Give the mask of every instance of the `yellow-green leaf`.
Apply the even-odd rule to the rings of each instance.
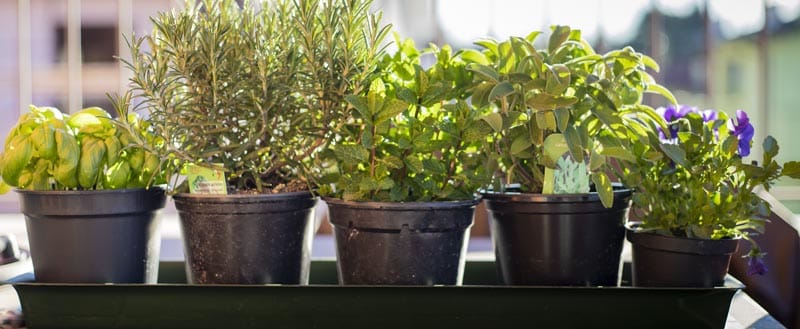
[[[126,161],[121,159],[115,163],[106,171],[105,178],[105,188],[118,189],[127,187],[128,180],[130,179],[131,171],[130,164]]]
[[[503,127],[503,120],[501,114],[494,112],[486,115],[480,118],[489,124],[495,132],[499,132],[502,131]]]
[[[518,155],[526,150],[532,146],[531,142],[529,137],[525,135],[521,135],[514,139],[511,145],[510,151],[512,155]]]
[[[596,190],[600,198],[602,203],[605,208],[611,208],[613,204],[613,188],[610,181],[609,177],[603,172],[594,172],[592,175],[592,181],[594,182]]]
[[[56,166],[53,173],[54,179],[60,184],[67,188],[76,188],[78,184],[77,175],[77,171],[81,150],[74,136],[63,130],[57,129],[55,132],[55,137],[57,148],[57,154],[58,158]]]
[[[102,169],[103,163],[105,159],[105,155],[106,149],[103,141],[99,139],[91,137],[87,137],[82,140],[81,151],[81,155],[79,160],[78,173],[78,181],[81,186],[86,189],[90,189],[95,187],[99,173]]]
[[[568,126],[564,133],[564,138],[566,143],[573,158],[577,162],[584,162],[584,157],[583,146],[581,145],[581,141],[577,131],[574,126]]]
[[[19,180],[23,170],[30,163],[33,156],[33,147],[30,140],[27,136],[17,135],[14,138],[6,149],[4,155],[2,173],[3,180],[13,186],[19,186]]]

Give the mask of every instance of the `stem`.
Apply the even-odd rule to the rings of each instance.
[[[456,155],[457,150],[461,149],[461,146],[463,138],[463,132],[460,136],[461,140],[453,147],[452,148],[451,158],[449,162],[449,166],[447,174],[442,184],[442,189],[443,191],[452,177],[455,173],[456,165],[456,158],[455,153]]]
[[[370,133],[373,141],[371,149],[370,158],[370,176],[371,178],[375,178],[375,173],[376,151],[376,147],[374,141],[375,141],[376,129],[375,125],[371,125]]]

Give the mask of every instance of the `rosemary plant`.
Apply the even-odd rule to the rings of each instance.
[[[309,157],[332,140],[330,122],[336,122],[347,106],[343,96],[363,90],[382,50],[381,42],[389,28],[379,26],[380,14],[369,13],[370,0],[325,1],[309,0],[244,1],[241,5],[233,0],[187,1],[185,8],[153,16],[154,29],[151,34],[129,42],[133,58],[126,65],[133,71],[131,89],[138,102],[134,109],[148,111],[151,130],[164,141],[163,147],[153,151],[170,165],[170,177],[177,179],[177,173],[188,164],[212,167],[221,164],[233,193],[274,193],[308,189]]]

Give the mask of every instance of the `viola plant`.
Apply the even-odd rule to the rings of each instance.
[[[431,47],[421,53],[409,38],[404,41],[396,40],[400,50],[393,54],[386,54],[382,61],[379,72],[367,91],[345,97],[352,107],[345,125],[339,132],[335,144],[320,157],[320,166],[327,167],[327,174],[320,180],[320,192],[324,195],[358,201],[437,201],[473,199],[476,189],[488,181],[477,153],[481,142],[492,129],[479,118],[481,114],[465,102],[467,89],[473,78],[459,52],[454,54],[449,46]],[[435,64],[426,69],[421,66],[420,57],[427,52],[435,58]]]
[[[668,130],[655,126],[653,140],[660,144],[663,158],[656,160],[641,155],[638,165],[626,169],[626,179],[628,184],[639,187],[633,198],[634,210],[641,220],[640,230],[670,236],[703,239],[724,239],[741,238],[750,242],[752,247],[749,253],[750,273],[763,273],[767,270],[762,260],[764,254],[750,236],[763,231],[765,219],[770,213],[769,204],[757,195],[758,187],[769,189],[780,176],[800,177],[800,162],[786,162],[782,167],[775,159],[779,149],[777,141],[771,135],[763,141],[763,157],[761,163],[748,163],[742,159],[750,154],[754,130],[747,114],[739,109],[731,119],[725,112],[712,110],[701,111],[693,107],[682,105],[656,109],[668,124]]]
[[[38,107],[31,105],[29,112],[22,115],[7,137],[4,151],[0,157],[0,168],[2,191],[7,191],[9,186],[32,190],[94,190],[144,187],[164,183],[162,164],[155,155],[144,148],[132,145],[137,138],[144,144],[154,145],[156,141],[149,129],[149,125],[134,114],[120,114],[119,118],[113,120],[109,113],[97,107],[86,108],[72,115],[65,114],[53,107]]]

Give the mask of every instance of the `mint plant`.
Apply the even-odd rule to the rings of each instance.
[[[651,58],[628,47],[599,55],[582,37],[580,31],[564,26],[553,26],[546,48],[538,50],[534,43],[541,32],[533,32],[524,38],[512,37],[506,41],[484,40],[476,42],[482,51],[468,50],[461,56],[469,63],[467,69],[474,73],[474,87],[470,89],[473,105],[490,112],[481,118],[491,126],[492,134],[485,148],[487,167],[493,172],[503,173],[496,176],[493,191],[503,191],[506,184],[519,183],[523,192],[542,193],[546,168],[556,169],[555,160],[544,156],[544,140],[552,134],[563,134],[572,157],[578,162],[586,162],[593,183],[604,205],[610,208],[613,198],[613,192],[608,172],[614,172],[615,164],[637,160],[631,150],[635,147],[651,148],[648,138],[649,121],[663,126],[663,121],[652,108],[641,103],[643,92],[661,93],[669,102],[676,102],[670,92],[656,83],[646,68],[658,71],[659,66]]]
[[[320,180],[320,192],[327,196],[359,201],[439,201],[472,199],[477,188],[488,181],[478,153],[482,141],[491,129],[465,100],[472,77],[459,53],[454,54],[449,46],[438,47],[432,46],[421,53],[410,39],[403,41],[397,40],[399,50],[391,55],[385,55],[369,89],[346,97],[352,108],[337,135],[336,141],[328,151],[322,152],[319,162],[328,172]],[[435,64],[426,69],[421,66],[420,58],[427,53],[435,58]]]

